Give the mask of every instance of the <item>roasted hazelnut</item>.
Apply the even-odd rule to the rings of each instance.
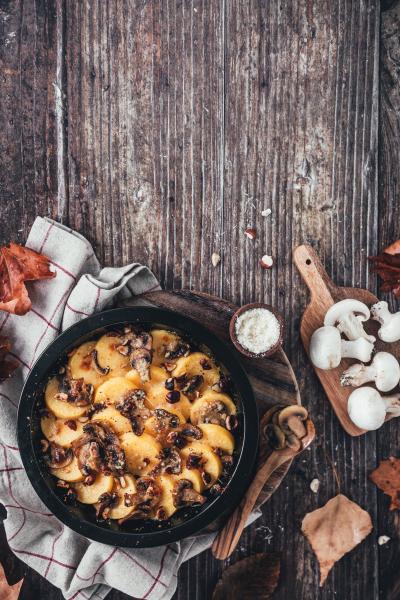
[[[187,443],[187,441],[184,436],[181,435],[177,432],[170,432],[167,437],[167,442],[170,443],[179,449],[181,449],[185,447]]]
[[[77,430],[77,426],[76,421],[71,419],[72,420],[67,420],[65,423],[71,430],[75,431]]]
[[[226,426],[226,428],[230,431],[232,431],[236,429],[238,425],[238,420],[236,416],[237,415],[228,415],[225,422]]]
[[[200,364],[204,371],[205,370],[210,370],[212,368],[211,363],[207,360],[203,358],[203,359],[200,360]]]
[[[165,384],[164,384],[166,389],[170,391],[173,391],[174,389],[174,384],[175,382],[173,377],[172,377],[165,380]]]
[[[168,403],[173,404],[179,401],[180,399],[180,393],[178,390],[174,390],[169,392],[166,394],[166,399]]]

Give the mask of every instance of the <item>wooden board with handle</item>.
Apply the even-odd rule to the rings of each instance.
[[[314,331],[323,325],[326,312],[333,304],[341,300],[349,298],[358,300],[370,306],[378,301],[377,297],[369,291],[361,288],[339,287],[334,284],[327,274],[316,252],[309,245],[300,245],[294,251],[294,261],[311,294],[310,302],[303,314],[300,327],[300,333],[305,350],[309,354],[310,339]],[[337,368],[329,370],[314,369],[342,426],[349,435],[357,436],[366,432],[359,428],[350,420],[347,410],[348,397],[355,388],[351,387],[343,387],[340,383],[340,377],[345,369],[356,361],[352,359],[344,359]],[[375,351],[388,351],[400,359],[400,346],[399,342],[391,344],[381,342],[377,335],[379,324],[371,320],[364,324],[365,330],[376,337]]]

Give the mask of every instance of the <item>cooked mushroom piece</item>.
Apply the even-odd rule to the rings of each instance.
[[[126,469],[126,463],[124,451],[122,450],[118,436],[106,425],[102,423],[90,422],[83,427],[84,435],[72,442],[74,453],[78,460],[78,466],[84,475],[91,475],[101,472],[106,472],[118,476],[122,476]]]
[[[196,504],[204,504],[206,498],[199,493],[194,490],[193,486],[191,481],[184,479],[180,479],[175,483],[172,494],[174,506],[177,508],[189,505]]]
[[[181,473],[182,469],[182,461],[181,457],[179,453],[175,448],[170,447],[166,447],[162,449],[160,456],[160,461],[158,467],[156,467],[157,471],[167,474],[177,474]]]
[[[165,348],[165,358],[168,362],[175,360],[180,357],[184,356],[188,356],[190,352],[190,345],[182,340],[176,339],[167,344]]]
[[[73,458],[73,451],[69,448],[65,448],[61,446],[54,442],[50,442],[46,449],[47,453],[45,459],[47,466],[52,469],[61,469],[66,467],[72,462]]]
[[[352,392],[348,399],[348,414],[355,425],[364,430],[375,430],[382,426],[388,413],[394,416],[400,416],[400,394],[396,394],[389,396],[382,397],[379,392],[373,388],[366,386],[357,389]]]
[[[109,367],[103,367],[99,364],[98,359],[98,354],[96,349],[93,349],[91,353],[95,367],[100,374],[106,375],[109,373],[110,369]]]
[[[140,377],[143,382],[146,382],[150,380],[150,375],[149,371],[151,360],[151,352],[144,348],[133,349],[130,355],[130,363],[133,369],[134,369],[138,372]]]
[[[145,404],[146,394],[144,390],[137,389],[130,391],[124,396],[122,400],[116,403],[116,408],[120,413],[131,421],[133,431],[137,435],[141,435],[144,430],[144,422],[151,416],[151,412]]]
[[[293,434],[296,438],[301,439],[305,436],[307,432],[303,422],[308,418],[308,411],[303,406],[297,405],[293,405],[282,409],[278,415],[278,423],[289,442]]]
[[[141,477],[136,482],[136,493],[132,494],[125,493],[125,505],[128,507],[134,506],[135,508],[134,512],[128,517],[131,518],[138,519],[147,518],[152,511],[159,503],[161,496],[161,490],[160,488],[152,477]]]
[[[118,495],[115,493],[106,492],[101,494],[98,501],[96,508],[96,518],[99,520],[104,520],[108,519],[110,513],[113,506],[117,503],[118,499]]]
[[[225,428],[226,424],[226,420],[229,415],[228,410],[226,406],[222,401],[216,400],[216,401],[204,403],[204,404],[199,411],[198,419],[198,423],[207,423],[219,425]]]
[[[378,352],[373,359],[372,363],[367,366],[363,364],[354,364],[344,371],[341,377],[341,384],[344,386],[350,386],[357,387],[369,382],[374,381],[378,390],[382,392],[389,392],[397,386],[400,380],[400,366],[398,360],[391,354],[387,352]]]
[[[72,442],[73,451],[78,461],[78,466],[81,472],[86,476],[98,473],[101,471],[103,462],[101,447],[99,441],[88,435],[85,435]]]
[[[374,348],[373,344],[364,338],[360,338],[356,340],[349,341],[341,339],[339,330],[332,326],[325,326],[316,330],[312,335],[309,349],[311,362],[318,368],[325,370],[333,369],[339,366],[342,358],[355,358],[363,362],[369,362]]]
[[[388,343],[400,340],[400,311],[392,314],[389,310],[388,303],[384,301],[380,301],[371,307],[371,318],[379,322],[381,326],[378,332],[378,335],[381,340]]]
[[[90,384],[86,384],[83,378],[75,379],[70,379],[65,377],[61,380],[60,387],[60,392],[55,395],[56,399],[63,401],[68,402],[77,406],[86,406],[91,404],[93,398],[94,390],[93,386]]]
[[[324,321],[324,326],[337,326],[338,330],[345,335],[350,340],[364,339],[373,344],[377,340],[374,336],[367,334],[364,329],[362,323],[369,320],[370,316],[370,310],[365,304],[357,300],[349,299],[345,299],[333,305],[326,313]]]
[[[184,424],[180,426],[179,431],[180,434],[186,437],[189,437],[198,440],[202,438],[203,434],[202,430],[198,427],[190,423],[184,423]]]

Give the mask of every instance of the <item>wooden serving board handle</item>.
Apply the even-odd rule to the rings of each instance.
[[[334,303],[347,298],[356,299],[370,305],[378,300],[370,291],[364,289],[339,287],[334,284],[327,274],[316,252],[309,245],[301,245],[294,250],[293,259],[302,277],[310,290],[311,296],[310,303],[305,310],[300,325],[300,333],[305,350],[309,355],[309,346],[311,337],[314,331],[323,325],[326,312]],[[350,420],[347,410],[347,404],[348,398],[354,388],[350,387],[343,387],[340,383],[341,373],[356,361],[347,359],[342,361],[338,368],[330,370],[323,370],[313,367],[341,424],[348,434],[355,437],[366,432],[360,429]],[[366,328],[369,333],[376,335],[377,325],[370,322]]]

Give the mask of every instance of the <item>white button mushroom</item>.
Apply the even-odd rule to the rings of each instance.
[[[357,300],[351,299],[345,299],[333,305],[326,313],[324,321],[324,325],[329,326],[337,326],[340,332],[344,334],[349,340],[357,340],[362,337],[373,344],[377,338],[366,333],[363,327],[362,323],[369,320],[370,316],[370,310],[365,304]]]
[[[400,416],[400,394],[396,394],[391,396],[382,397],[378,391],[370,387],[366,386],[357,389],[352,392],[348,399],[348,414],[355,425],[364,430],[375,430],[383,425],[387,413],[391,413],[395,416]]]
[[[384,301],[380,301],[371,307],[371,313],[372,319],[376,320],[382,325],[378,332],[378,335],[381,340],[385,342],[395,342],[400,340],[400,312],[391,314],[388,308],[388,303]]]
[[[375,356],[371,364],[367,366],[363,364],[354,364],[344,371],[341,377],[341,384],[344,386],[350,386],[357,387],[368,382],[374,381],[377,389],[383,392],[388,392],[397,386],[400,380],[400,366],[398,360],[391,354],[387,352],[378,352]]]
[[[326,370],[335,368],[339,365],[342,358],[355,358],[363,362],[370,362],[374,345],[363,337],[353,341],[342,340],[338,328],[331,326],[325,326],[316,330],[313,334],[310,341],[310,358],[313,364],[318,368]]]

